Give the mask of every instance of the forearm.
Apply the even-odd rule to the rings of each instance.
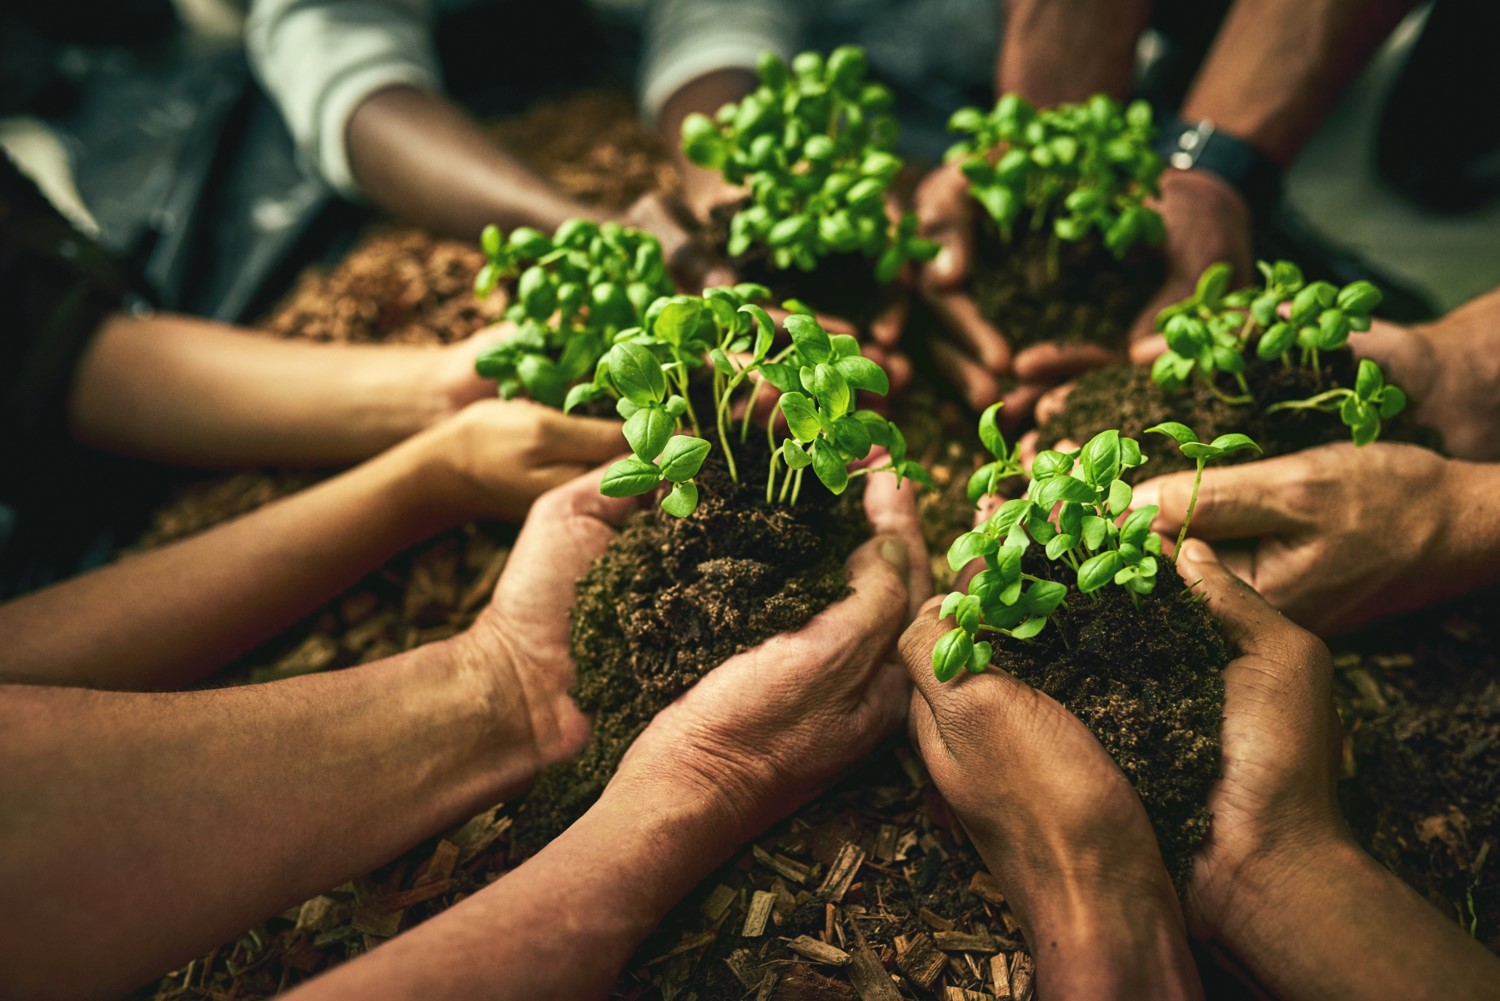
[[[453,522],[455,516],[432,503],[436,482],[424,465],[425,435],[346,473],[194,537],[120,562],[0,606],[0,633],[8,639],[0,661],[0,679],[119,688],[175,688],[205,676],[305,614],[396,553]]]
[[[365,194],[388,211],[441,235],[476,242],[483,227],[493,222],[505,230],[523,224],[548,232],[570,217],[604,218],[600,213],[565,196],[490,137],[482,125],[443,96],[410,87],[396,86],[376,92],[359,105],[347,125],[347,148],[354,179]]]
[[[540,853],[490,887],[377,950],[313,982],[292,996],[301,1001],[354,997],[370,999],[421,997],[430,1001],[474,998],[575,1001],[605,996],[634,949],[654,929],[670,908],[730,853],[747,832],[727,819],[705,793],[629,789],[617,779],[587,814]]]
[[[18,686],[0,689],[0,898],[18,904],[0,910],[0,993],[29,999],[116,997],[293,904],[359,874],[517,790],[533,776],[524,727],[503,727],[514,715],[501,692],[449,640],[373,665],[266,685],[214,691],[157,695]]]
[[[1226,923],[1216,936],[1249,978],[1269,995],[1287,1001],[1386,998],[1398,982],[1403,996],[1418,999],[1473,998],[1489,996],[1500,973],[1500,961],[1349,841],[1340,838],[1317,849],[1302,847],[1300,864],[1280,865],[1263,863],[1247,866],[1236,881],[1237,889]],[[1357,957],[1357,961],[1331,962],[1329,957]]]
[[[1349,81],[1366,65],[1368,59],[1414,5],[1410,0],[1237,0],[1227,17],[1182,108],[1181,117],[1188,121],[1211,119],[1217,128],[1250,142],[1279,163],[1289,164],[1327,115]]]
[[[1017,93],[1040,106],[1082,101],[1100,91],[1122,99],[1128,94],[1134,69],[1136,45],[1150,15],[1150,0],[1021,0],[1006,3],[1000,56],[997,68],[997,94]]]
[[[736,189],[725,181],[720,173],[697,167],[688,161],[681,148],[681,129],[683,121],[688,115],[697,112],[711,117],[724,104],[738,100],[755,89],[757,82],[755,74],[744,69],[725,69],[706,74],[687,83],[672,94],[663,104],[659,119],[660,131],[684,179],[683,202],[699,220],[706,219],[714,206],[728,200]]]
[[[433,423],[451,408],[440,371],[441,352],[431,349],[372,346],[332,346],[282,340],[199,319],[166,315],[139,318],[121,315],[108,319],[78,366],[68,401],[69,429],[83,444],[128,455],[186,465],[227,468],[265,464],[314,466],[343,464],[368,457]]]

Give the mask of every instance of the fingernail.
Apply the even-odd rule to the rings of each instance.
[[[1217,561],[1215,553],[1207,543],[1199,539],[1190,538],[1184,541],[1181,552],[1189,561],[1197,563],[1211,563]]]
[[[906,546],[898,539],[892,537],[884,540],[881,544],[879,550],[881,557],[890,564],[903,576],[908,572],[910,564]]]

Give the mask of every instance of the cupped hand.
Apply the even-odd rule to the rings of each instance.
[[[1456,537],[1456,521],[1465,507],[1463,484],[1478,467],[1445,461],[1434,453],[1414,446],[1388,443],[1357,447],[1347,441],[1255,463],[1205,470],[1189,533],[1207,540],[1241,543],[1221,548],[1220,557],[1229,569],[1300,625],[1324,635],[1347,631],[1376,619],[1440,602],[1472,587],[1484,552]],[[1195,474],[1186,471],[1153,479],[1135,488],[1134,505],[1160,505],[1154,528],[1170,540],[1177,535],[1190,497]]]
[[[1180,575],[1206,597],[1208,610],[1218,618],[1238,654],[1225,669],[1225,714],[1221,737],[1222,775],[1210,792],[1211,828],[1195,866],[1186,902],[1190,924],[1199,937],[1234,940],[1234,922],[1246,920],[1255,902],[1236,900],[1237,889],[1245,885],[1265,886],[1279,878],[1305,878],[1297,866],[1332,843],[1350,841],[1336,801],[1341,727],[1332,700],[1332,659],[1323,643],[1282,615],[1227,568],[1205,542],[1189,539],[1176,562]]]
[[[908,481],[898,489],[891,475],[875,474],[868,482],[864,501],[874,534],[846,562],[851,595],[824,610],[797,632],[776,636],[715,668],[658,715],[623,757],[615,782],[654,784],[664,782],[716,801],[741,837],[750,837],[821,790],[903,720],[907,703],[907,683],[894,655],[895,638],[930,590],[926,556],[917,521],[913,485]]]
[[[1199,997],[1201,992],[1186,941],[1183,918],[1142,804],[1123,773],[1084,725],[1055,700],[1001,670],[939,683],[932,669],[932,648],[952,625],[939,620],[935,599],[901,638],[901,651],[916,689],[911,704],[911,733],[936,785],[962,823],[1015,912],[1037,961],[1038,990],[1050,996]]]
[[[1130,359],[1137,364],[1149,364],[1165,350],[1165,339],[1155,331],[1156,316],[1163,308],[1191,296],[1203,271],[1217,262],[1227,262],[1232,268],[1235,288],[1249,280],[1252,266],[1251,215],[1248,203],[1230,184],[1208,171],[1167,169],[1161,177],[1160,196],[1153,206],[1162,216],[1166,234],[1163,249],[1167,273],[1160,289],[1137,318],[1130,335]]]
[[[641,506],[638,499],[609,499],[598,492],[605,470],[599,469],[547,492],[533,505],[507,561],[491,601],[469,630],[455,639],[468,662],[489,681],[497,719],[528,736],[531,772],[569,757],[581,749],[589,733],[589,721],[568,694],[576,675],[570,649],[571,622],[568,612],[576,598],[576,584],[612,540],[626,516]]]
[[[620,421],[564,415],[561,411],[529,401],[492,398],[473,403],[412,441],[414,446],[424,449],[428,459],[423,472],[435,506],[446,513],[448,520],[457,523],[478,519],[519,521],[537,497],[626,450]]]
[[[1368,357],[1380,363],[1388,380],[1400,386],[1409,395],[1413,420],[1441,435],[1445,452],[1457,458],[1479,461],[1500,461],[1500,355],[1494,348],[1500,333],[1500,289],[1475,299],[1431,323],[1408,328],[1377,320],[1367,333],[1350,337],[1350,347],[1358,357]]]

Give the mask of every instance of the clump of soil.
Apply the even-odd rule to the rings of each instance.
[[[1370,852],[1444,911],[1459,905],[1451,916],[1492,948],[1500,944],[1500,832],[1500,684],[1493,682],[1473,696],[1445,699],[1436,704],[1404,704],[1352,734],[1356,765],[1362,780],[1360,794],[1348,805],[1350,814],[1364,814],[1369,820],[1354,822],[1373,829]]]
[[[806,474],[797,505],[767,505],[764,499],[768,446],[754,435],[748,443],[735,445],[740,482],[730,480],[720,447],[714,448],[699,475],[700,505],[691,517],[679,520],[654,509],[636,514],[579,583],[573,615],[572,651],[579,678],[572,693],[583,711],[594,714],[592,735],[580,757],[545,772],[517,814],[515,840],[526,852],[535,851],[576,819],[596,800],[627,748],[661,710],[715,666],[774,635],[796,629],[848,592],[843,562],[870,531],[861,504],[863,480],[856,480],[837,498]]]
[[[1080,242],[1059,242],[1055,272],[1049,259],[1051,223],[1004,243],[991,218],[981,214],[971,292],[982,315],[1004,333],[1016,350],[1045,341],[1088,341],[1122,349],[1134,321],[1164,279],[1164,263],[1160,250],[1137,243],[1122,260],[1115,260],[1095,233]]]
[[[1172,881],[1182,893],[1191,874],[1193,856],[1208,832],[1210,813],[1205,804],[1210,787],[1220,773],[1219,737],[1224,701],[1222,671],[1232,654],[1217,622],[1168,565],[1164,566],[1153,593],[1135,598],[1123,588],[1108,586],[1091,597],[1073,594],[1034,641],[997,641],[994,664],[1058,700],[1089,728],[1126,775],[1143,801]],[[1028,551],[1028,573],[1060,579],[1064,568]]]
[[[795,267],[783,270],[773,266],[768,248],[757,244],[738,257],[728,257],[727,248],[730,220],[747,202],[716,206],[701,237],[726,257],[741,280],[765,285],[772,290],[776,302],[793,298],[803,301],[820,314],[840,318],[863,330],[887,307],[898,293],[893,283],[883,285],[875,277],[876,260],[853,252],[839,253],[820,259],[815,271],[804,271]]]

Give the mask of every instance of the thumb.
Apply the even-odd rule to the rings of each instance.
[[[1209,610],[1219,619],[1231,643],[1244,655],[1257,655],[1282,664],[1303,663],[1311,652],[1323,645],[1314,636],[1294,624],[1225,566],[1207,543],[1197,539],[1187,539],[1179,552],[1176,566],[1185,582],[1205,596]]]

